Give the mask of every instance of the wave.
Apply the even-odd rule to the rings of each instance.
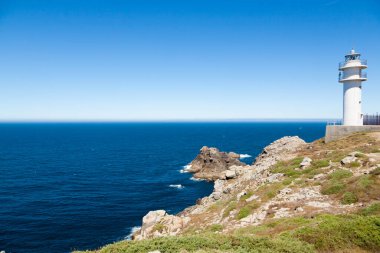
[[[183,189],[185,187],[183,185],[179,184],[170,184],[169,187],[180,189]]]
[[[252,157],[251,155],[247,154],[240,154],[240,159],[244,159]]]
[[[127,240],[132,240],[132,237],[134,233],[141,229],[141,226],[135,226],[130,229],[130,233],[124,238]]]
[[[184,168],[179,171],[181,173],[189,173],[189,171],[188,171],[191,167],[191,165],[189,164],[182,167]]]
[[[190,180],[195,181],[203,181],[206,179],[198,178],[191,177]]]

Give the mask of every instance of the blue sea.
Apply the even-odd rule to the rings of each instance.
[[[38,123],[0,124],[0,251],[4,250],[8,253],[47,253],[64,253],[74,250],[95,249],[103,245],[126,238],[134,227],[141,225],[141,219],[149,210],[164,209],[174,214],[195,203],[197,199],[212,193],[213,183],[191,180],[191,175],[180,171],[185,165],[193,160],[203,145],[216,147],[224,151],[232,151],[253,156],[242,161],[252,163],[253,159],[266,145],[283,136],[297,135],[309,142],[324,136],[325,123],[297,122],[255,122],[250,123]],[[183,185],[181,189],[169,185]]]

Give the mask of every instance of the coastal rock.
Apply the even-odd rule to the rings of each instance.
[[[188,172],[194,173],[194,178],[200,178],[212,181],[219,179],[227,179],[226,171],[232,166],[242,166],[246,165],[239,160],[240,155],[232,152],[228,153],[219,151],[217,148],[210,148],[205,146],[201,148],[200,152],[195,159],[191,162],[189,167]],[[235,177],[236,169],[228,172],[229,179]]]
[[[356,161],[358,159],[354,156],[348,156],[346,157],[341,160],[341,164],[344,165],[346,165]]]
[[[305,157],[301,163],[300,162],[300,167],[303,169],[309,167],[311,165],[312,159],[308,157]]]
[[[254,170],[259,173],[267,170],[281,160],[287,160],[294,157],[294,153],[306,144],[306,142],[297,136],[288,136],[277,140],[272,143],[266,147],[264,149],[260,155],[258,156],[253,164]]]
[[[172,236],[178,234],[185,225],[190,221],[190,217],[183,217],[172,215],[167,214],[165,210],[158,210],[156,211],[151,211],[146,215],[144,216],[142,221],[143,223],[141,229],[133,235],[133,239],[139,240],[156,237],[168,236]]]

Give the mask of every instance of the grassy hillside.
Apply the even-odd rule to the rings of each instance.
[[[216,202],[207,208],[205,212],[192,217],[192,221],[182,232],[180,236],[159,238],[136,241],[122,241],[104,247],[98,250],[85,252],[114,253],[122,252],[129,253],[145,253],[158,250],[162,253],[171,253],[178,252],[183,253],[198,252],[232,253],[239,252],[334,252],[338,253],[349,252],[380,252],[380,135],[376,133],[369,134],[359,133],[337,141],[326,144],[321,139],[296,152],[293,159],[281,161],[268,169],[272,173],[279,173],[283,175],[280,180],[253,188],[246,182],[228,198]],[[278,193],[285,188],[293,190],[290,194],[297,193],[301,189],[320,189],[319,196],[331,205],[327,208],[316,208],[309,206],[307,201],[303,199],[295,201],[278,201]],[[259,225],[247,225],[241,226],[239,222],[246,217],[255,213],[261,207],[277,197],[277,202],[273,202],[267,211],[265,220]],[[289,215],[285,218],[276,218],[272,212],[277,212],[285,207]],[[304,157],[308,157],[312,159],[311,165],[304,169],[300,169],[300,164]],[[247,193],[239,198],[234,194],[246,188]],[[211,222],[213,217],[218,216],[222,222]],[[348,157],[353,161],[345,163],[341,160]],[[254,195],[258,197],[253,200],[249,199]],[[303,207],[300,212],[294,211]]]

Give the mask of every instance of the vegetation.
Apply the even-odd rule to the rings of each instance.
[[[341,169],[337,170],[330,174],[329,177],[330,180],[340,180],[351,177],[353,174],[352,172],[347,170],[346,170]]]
[[[237,206],[237,202],[235,201],[231,201],[227,207],[224,211],[223,213],[223,217],[227,217],[230,213],[231,211],[235,210]]]
[[[243,228],[236,231],[232,234],[224,235],[217,233],[212,233],[208,232],[197,235],[193,235],[159,238],[140,241],[124,241],[109,245],[95,252],[100,253],[115,253],[119,252],[128,253],[145,253],[151,251],[158,250],[164,253],[185,252],[206,252],[225,253],[276,252],[280,253],[290,252],[294,253],[311,252],[379,252],[380,248],[380,217],[375,216],[355,215],[320,215],[313,219],[298,217],[282,219],[264,224],[260,226]],[[373,212],[368,209],[380,211],[380,204],[376,204],[367,208],[365,212]],[[216,230],[219,231],[220,227],[215,225]]]
[[[357,196],[354,193],[350,192],[345,192],[342,199],[341,203],[344,204],[352,204],[357,202],[358,200]]]
[[[236,195],[229,199],[219,200],[208,208],[206,213],[195,216],[196,222],[185,230],[183,234],[175,237],[167,237],[137,241],[124,241],[109,245],[95,252],[100,253],[140,253],[158,250],[162,253],[226,253],[275,252],[291,253],[304,252],[335,253],[354,252],[358,253],[371,252],[380,252],[380,167],[376,167],[376,162],[368,160],[377,155],[371,153],[379,153],[380,142],[373,139],[368,134],[358,133],[338,141],[334,141],[326,144],[321,140],[314,142],[311,147],[299,151],[296,158],[279,162],[271,168],[271,172],[285,174],[278,182],[265,183],[258,188],[249,188],[248,184],[238,189],[237,194],[243,189],[248,192],[237,200]],[[356,214],[344,215],[322,214],[317,215],[313,208],[303,206],[304,211],[301,216],[277,219],[273,218],[275,209],[270,208],[264,223],[258,226],[249,226],[233,230],[224,221],[235,223],[251,214],[264,203],[276,196],[281,189],[288,187],[294,190],[298,188],[316,185],[321,186],[321,193],[329,196],[325,197],[341,204],[347,205],[359,202],[366,207],[352,206],[346,208]],[[207,220],[215,214],[223,216],[223,224],[211,224],[201,227],[202,220]],[[339,163],[343,158],[355,151],[363,152],[354,154],[359,161],[343,166]],[[300,169],[300,164],[305,157],[312,158],[311,165],[306,168]],[[291,203],[275,204],[276,208],[286,207],[293,211],[297,206]],[[166,228],[158,223],[153,229],[160,231]],[[247,202],[252,195],[257,195],[257,199]],[[314,178],[314,176],[325,172],[323,177]],[[363,173],[371,168],[369,175]]]
[[[250,214],[251,214],[253,210],[258,208],[260,206],[255,202],[248,204],[242,207],[239,211],[236,218],[240,220],[241,219],[245,218],[246,217]]]
[[[362,210],[359,211],[359,214],[366,216],[373,215],[380,215],[380,203],[378,202],[379,203],[374,203],[367,207],[362,209]]]

